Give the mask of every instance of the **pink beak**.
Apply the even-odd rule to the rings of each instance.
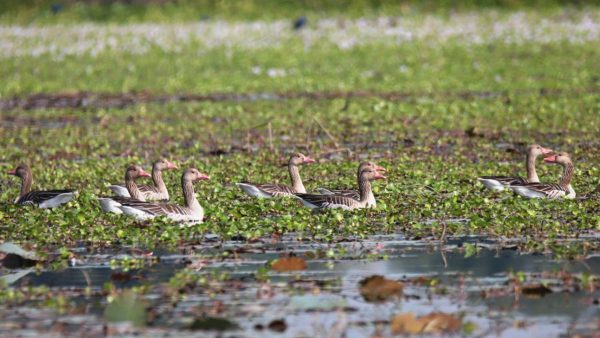
[[[205,174],[201,173],[198,177],[198,180],[209,180],[210,178],[211,177]]]
[[[549,148],[547,148],[541,147],[542,154],[549,154],[553,152],[553,150]]]
[[[309,157],[305,157],[303,161],[303,163],[307,163],[306,164],[310,163],[314,163],[317,161]]]
[[[170,169],[178,169],[178,166],[171,162],[167,161],[167,168]]]
[[[387,177],[379,173],[376,173],[375,177],[374,175],[374,179],[387,179]]]
[[[544,162],[547,163],[555,163],[557,159],[556,156],[557,155],[551,155],[551,156],[544,158]]]
[[[16,169],[15,169],[8,171],[8,174],[11,175],[16,175]]]
[[[139,174],[140,177],[151,177],[151,175],[142,169],[141,170]]]
[[[387,169],[381,166],[377,165],[375,165],[375,170],[383,172],[387,172]]]

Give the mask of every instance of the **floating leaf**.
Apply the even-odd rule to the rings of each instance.
[[[392,333],[397,334],[416,334],[421,332],[424,326],[416,317],[413,313],[402,313],[394,316],[391,322],[391,329]]]
[[[277,260],[272,263],[271,267],[273,271],[282,272],[293,271],[306,270],[307,264],[305,260],[301,258],[297,257],[284,257],[286,258],[281,258]]]
[[[434,312],[418,318],[412,313],[402,313],[393,317],[390,325],[392,333],[397,334],[419,334],[423,333],[434,334],[457,332],[462,326],[462,320],[455,316],[441,312]]]
[[[403,294],[403,289],[404,285],[400,282],[387,279],[379,275],[375,275],[364,279],[359,282],[359,290],[361,294],[366,301],[373,302],[384,301],[392,297],[401,297]]]
[[[465,251],[464,258],[468,258],[475,255],[477,253],[477,249],[476,245],[469,243],[465,243],[464,246]]]
[[[522,294],[533,298],[539,298],[543,297],[547,294],[552,293],[553,291],[547,287],[541,284],[536,284],[532,285],[526,285],[522,287]]]
[[[136,326],[144,326],[146,323],[146,302],[138,298],[138,297],[133,291],[127,290],[122,293],[107,306],[104,312],[105,319],[109,322],[130,322]]]
[[[234,330],[238,328],[238,325],[231,321],[227,319],[218,317],[201,317],[203,318],[198,318],[194,320],[194,322],[190,325],[189,329],[194,330],[208,330],[219,331]]]
[[[285,332],[287,328],[287,324],[284,319],[277,319],[272,321],[271,321],[268,326],[269,329],[276,332]]]

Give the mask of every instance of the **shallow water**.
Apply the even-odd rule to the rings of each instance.
[[[378,236],[365,241],[351,241],[328,245],[321,243],[296,241],[289,237],[272,244],[269,239],[259,243],[209,241],[200,246],[182,248],[179,252],[155,251],[152,256],[157,262],[151,263],[148,255],[129,255],[126,248],[120,253],[87,254],[83,249],[71,267],[56,271],[30,272],[11,286],[46,286],[65,295],[70,304],[63,313],[34,300],[26,302],[16,309],[0,305],[0,316],[5,319],[0,327],[0,335],[22,334],[26,336],[39,334],[78,335],[84,332],[88,335],[102,335],[105,331],[103,315],[107,302],[101,291],[104,285],[112,281],[119,289],[145,285],[150,288],[145,297],[150,306],[153,319],[145,328],[114,326],[112,332],[131,334],[136,332],[151,336],[160,336],[169,333],[179,336],[219,336],[218,331],[187,331],[191,322],[202,314],[225,318],[239,325],[239,329],[225,332],[226,337],[279,337],[283,335],[266,327],[275,319],[285,319],[285,337],[367,337],[379,333],[389,337],[389,321],[394,314],[409,312],[422,315],[437,311],[463,316],[463,321],[475,324],[473,334],[506,337],[556,336],[578,332],[591,334],[600,328],[600,291],[582,289],[571,277],[582,273],[599,275],[600,271],[600,256],[592,256],[580,261],[557,261],[548,256],[525,254],[509,249],[491,249],[495,244],[476,237],[449,240],[443,247],[421,241],[409,241],[397,236]],[[216,272],[229,274],[215,291],[202,287],[191,288],[180,301],[172,303],[165,294],[165,283],[189,263],[196,264],[200,259],[204,265],[194,273],[214,278]],[[405,282],[404,298],[381,303],[367,303],[358,292],[358,282],[364,278],[376,274]],[[329,251],[336,252],[329,258],[307,259],[308,270],[286,273],[268,272],[270,283],[256,279],[256,273],[269,261],[291,251],[302,258]],[[521,285],[532,285],[542,282],[554,292],[544,295],[514,293],[513,272],[522,274],[526,280]],[[144,267],[119,274],[108,265],[109,260],[135,256],[146,262]],[[465,258],[464,242],[481,243],[478,253]],[[89,287],[87,296],[82,292]]]

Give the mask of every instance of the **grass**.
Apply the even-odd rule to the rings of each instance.
[[[566,5],[576,8],[584,6],[597,6],[599,1],[574,2],[563,0],[481,0],[459,1],[426,1],[406,0],[402,1],[380,0],[319,0],[305,0],[286,2],[275,0],[257,0],[238,2],[203,0],[164,1],[158,0],[110,1],[92,1],[84,2],[68,0],[61,1],[47,0],[7,0],[0,3],[0,22],[12,24],[32,24],[94,22],[173,22],[207,20],[212,18],[232,20],[267,20],[287,18],[291,20],[301,16],[306,16],[310,19],[321,17],[339,16],[352,17],[390,15],[404,15],[428,13],[448,14],[457,11],[477,10],[481,8],[489,8],[505,10],[525,9],[539,11],[554,11]]]
[[[119,245],[168,246],[198,241],[202,235],[211,232],[227,238],[240,235],[251,238],[283,232],[297,232],[298,236],[330,241],[350,236],[359,238],[378,233],[400,232],[413,237],[439,237],[445,224],[449,235],[481,234],[495,238],[523,237],[525,249],[574,255],[599,249],[596,239],[577,245],[562,242],[561,238],[575,238],[600,229],[600,204],[596,190],[600,183],[597,152],[600,129],[598,90],[600,74],[596,65],[600,52],[599,43],[563,41],[512,43],[494,39],[474,45],[460,39],[432,42],[426,38],[404,43],[366,42],[344,50],[330,41],[316,41],[309,49],[301,39],[288,38],[271,47],[250,48],[217,46],[209,49],[193,41],[174,51],[152,48],[139,55],[118,48],[93,55],[87,53],[55,57],[48,55],[4,56],[1,71],[0,98],[38,93],[147,91],[153,93],[373,91],[406,93],[401,101],[378,98],[262,100],[255,101],[150,103],[118,108],[45,109],[4,111],[0,120],[2,156],[0,166],[3,172],[24,161],[33,166],[36,188],[74,188],[81,191],[77,201],[53,211],[23,208],[10,204],[18,192],[18,180],[7,176],[1,178],[0,241],[28,242],[40,249],[83,245],[96,248]],[[214,178],[195,187],[207,216],[205,223],[184,229],[163,220],[141,224],[123,216],[102,214],[94,198],[109,193],[103,184],[120,181],[128,163],[149,164],[162,155],[184,168],[194,166]],[[291,200],[256,201],[246,197],[232,184],[243,179],[287,182],[287,175],[281,167],[290,151],[301,151],[320,159],[320,163],[302,168],[308,190],[323,186],[354,186],[354,171],[359,160],[370,157],[389,169],[388,181],[375,183],[378,208],[347,213],[334,211],[314,215]],[[590,195],[591,199],[568,201],[532,201],[484,190],[475,180],[478,175],[523,173],[523,147],[534,142],[572,153],[576,167],[575,188],[579,195]],[[176,203],[181,203],[178,172],[165,176]],[[331,153],[334,143],[313,120],[317,118],[349,152]],[[561,169],[539,164],[542,180],[557,181]],[[265,124],[272,123],[274,149],[270,149]],[[471,92],[489,92],[495,95],[462,95]],[[465,223],[452,221],[458,218],[469,220]]]

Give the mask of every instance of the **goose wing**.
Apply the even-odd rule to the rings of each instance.
[[[528,194],[536,194],[550,198],[557,198],[568,194],[568,189],[564,188],[558,184],[546,183],[525,183],[527,184],[513,185],[511,187],[514,191],[523,196],[529,197]]]
[[[293,188],[283,184],[253,184],[255,187],[262,191],[275,197],[292,195],[297,192]]]
[[[36,191],[32,191],[18,198],[17,202],[15,203],[24,205],[33,204],[37,205],[49,200],[55,198],[60,195],[67,194],[71,194],[75,192],[72,190],[62,189],[64,190],[56,190]]]
[[[299,193],[294,195],[301,200],[305,205],[320,209],[325,208],[339,208],[348,209],[348,210],[360,207],[360,203],[356,200],[350,197],[339,195],[310,194],[305,194]]]
[[[180,206],[176,204],[158,203],[152,202],[148,202],[134,201],[130,203],[122,203],[123,206],[131,207],[149,214],[154,216],[163,215],[175,214],[176,215],[189,215],[190,211],[188,208]]]
[[[359,191],[355,190],[347,189],[330,189],[318,188],[320,189],[316,189],[322,194],[329,195],[339,195],[349,197],[353,199],[358,200],[360,199],[360,195]]]
[[[498,176],[482,176],[478,178],[481,180],[493,180],[498,182],[503,185],[507,186],[514,185],[520,185],[529,183],[525,179],[520,177]]]

